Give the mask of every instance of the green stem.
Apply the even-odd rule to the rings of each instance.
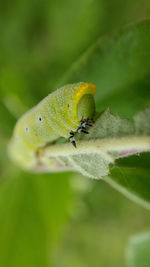
[[[77,142],[77,146],[76,150],[70,143],[61,144],[57,144],[47,147],[43,149],[42,157],[50,157],[65,156],[69,156],[81,154],[100,153],[104,155],[106,157],[111,157],[111,161],[113,161],[112,157],[108,154],[107,153],[117,152],[117,157],[115,158],[121,157],[125,157],[131,154],[135,154],[150,151],[150,137],[148,136],[137,136],[135,137],[131,136],[127,136],[129,137],[118,138],[104,139],[85,141],[81,141]]]

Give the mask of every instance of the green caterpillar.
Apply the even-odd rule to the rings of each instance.
[[[96,88],[95,84],[89,83],[80,82],[78,83],[65,85],[47,96],[37,105],[23,115],[18,121],[14,129],[13,136],[9,144],[8,150],[11,158],[14,161],[21,167],[25,169],[32,169],[36,166],[38,158],[38,150],[45,146],[48,143],[53,142],[59,138],[62,137],[68,138],[72,144],[76,147],[76,144],[74,139],[74,135],[76,132],[80,133],[88,133],[85,128],[91,126],[92,119],[95,113],[95,108],[94,95],[96,92]]]

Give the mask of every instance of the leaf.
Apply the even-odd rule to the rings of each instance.
[[[84,137],[84,140],[97,139],[107,138],[120,137],[128,135],[133,135],[135,132],[134,126],[132,122],[130,120],[123,118],[121,118],[110,113],[109,109],[106,110],[106,111],[102,113],[98,119],[96,121],[93,127],[92,128],[91,127],[90,134]]]
[[[115,158],[111,157],[108,153],[101,151],[90,152],[90,148],[88,153],[88,151],[87,150],[87,154],[82,155],[82,152],[80,155],[80,151],[77,155],[70,155],[68,160],[71,166],[82,173],[82,174],[91,178],[100,178],[107,175],[109,172],[109,165],[110,163],[114,163]],[[118,116],[113,116],[115,115],[110,114],[109,110],[106,110],[97,120],[93,127],[91,128],[90,133],[89,135],[85,136],[83,136],[82,140],[94,140],[98,139],[107,138],[119,137],[134,133],[134,128],[132,123],[128,120],[119,118]],[[60,158],[63,159],[63,157]],[[88,148],[88,143],[87,146]]]
[[[134,124],[130,121],[113,115],[107,110],[103,113],[102,113],[93,126],[89,131],[89,135],[82,137],[84,138],[77,138],[77,150],[72,145],[68,143],[62,144],[55,144],[45,148],[42,150],[40,161],[46,164],[47,159],[54,158],[62,163],[62,168],[59,164],[59,171],[65,167],[71,168],[70,167],[88,177],[98,179],[104,177],[109,174],[109,168],[110,164],[114,164],[116,159],[143,152],[150,151],[150,136],[140,135],[135,135],[136,130]],[[46,170],[48,170],[48,166],[46,166]],[[53,167],[49,166],[50,170]]]
[[[96,100],[97,108],[100,110],[113,107],[115,112],[123,111],[125,115],[131,116],[141,108],[143,108],[145,103],[150,102],[150,96],[149,87],[143,79],[147,76],[147,79],[149,83],[150,63],[150,21],[149,20],[130,26],[110,38],[104,37],[105,38],[100,38],[78,59],[58,84],[61,85],[72,82],[84,81],[96,83],[97,89]]]
[[[68,177],[65,173],[65,176],[54,175],[50,177],[47,175],[42,175],[36,176],[23,173],[14,176],[16,177],[10,177],[1,184],[0,191],[0,237],[0,266],[7,267],[14,267],[18,266],[25,267],[47,267],[51,266],[52,251],[56,241],[60,236],[61,230],[66,218],[71,199],[71,194]]]
[[[150,265],[150,232],[144,232],[146,233],[141,233],[134,236],[130,239],[127,249],[127,259],[128,267],[149,267]]]
[[[144,111],[140,112],[137,116],[135,116],[136,134],[150,134],[150,107],[147,107]]]
[[[135,201],[140,204],[144,207],[148,209],[150,209],[150,181],[149,177],[150,173],[150,153],[145,153],[147,154],[142,154],[128,158],[120,159],[112,169],[108,178],[107,176],[105,179],[108,183],[130,199]],[[146,134],[150,134],[150,107],[148,107],[143,111],[139,112],[138,115],[136,115],[134,119],[135,123],[136,134],[141,136]]]
[[[150,154],[148,153],[143,153],[143,154],[131,156],[131,157],[119,159],[116,163],[112,168],[109,176],[104,178],[105,181],[124,195],[133,201],[141,205],[145,208],[150,210],[150,178],[149,180],[150,174]]]

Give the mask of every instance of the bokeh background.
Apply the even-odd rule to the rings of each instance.
[[[0,267],[7,267],[96,267],[113,267],[126,266],[125,259],[125,250],[130,236],[144,230],[149,230],[150,216],[148,211],[127,199],[102,181],[91,180],[74,173],[50,174],[37,175],[23,172],[11,163],[7,157],[6,147],[11,135],[15,123],[21,114],[38,102],[49,93],[54,90],[66,71],[98,37],[114,32],[131,23],[150,17],[150,0],[68,0],[63,1],[55,0],[43,1],[27,0],[1,1],[0,0]]]

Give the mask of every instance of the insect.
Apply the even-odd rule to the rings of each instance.
[[[51,143],[55,141],[61,137],[66,137],[76,148],[76,143],[73,136],[77,133],[87,134],[87,128],[92,126],[93,121],[93,117],[95,113],[95,108],[94,95],[96,92],[96,84],[90,83],[78,82],[80,83],[69,84],[62,87],[50,94],[46,97],[38,104],[34,107],[25,113],[18,121],[14,129],[13,135],[8,148],[10,157],[19,164],[22,168],[27,169],[32,169],[36,165],[37,161],[38,153],[38,149],[40,149],[46,145]]]

